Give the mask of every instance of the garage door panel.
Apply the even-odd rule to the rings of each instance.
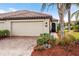
[[[0,22],[0,29],[4,29],[4,22]]]
[[[43,22],[35,22],[29,21],[31,22],[12,22],[12,35],[15,36],[39,36],[41,32],[42,34],[43,30]]]

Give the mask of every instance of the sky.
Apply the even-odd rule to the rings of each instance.
[[[39,3],[0,3],[0,13],[4,13],[9,12],[21,10],[30,10],[38,12],[41,12],[41,4]],[[47,12],[47,9],[45,9],[44,13],[45,13],[49,14],[53,16],[53,18],[59,19],[57,10],[56,5],[52,8],[51,6]],[[71,13],[76,12],[74,11],[79,10],[79,6],[78,8],[75,4],[72,4],[71,11]],[[67,21],[67,15],[65,13],[64,17],[65,15],[64,19],[66,23]],[[75,20],[74,16],[71,20],[73,20],[71,21]]]

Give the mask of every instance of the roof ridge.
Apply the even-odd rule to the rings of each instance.
[[[3,17],[13,16],[19,15],[20,13],[17,12],[19,12],[23,10],[19,10],[20,11],[14,11],[6,13],[1,13],[0,15],[3,15],[1,16],[6,15]],[[17,14],[15,14],[14,15],[10,13],[15,13]],[[22,14],[24,13],[21,13],[21,15]],[[24,11],[25,11],[24,9],[23,12]],[[8,16],[7,15],[8,13]]]
[[[18,11],[14,11],[5,13],[0,13],[0,15],[8,14],[21,12],[22,11],[26,12],[26,11],[39,14],[50,16],[52,15],[50,15],[42,12],[38,12],[30,10],[16,10]]]
[[[10,16],[14,16],[22,14],[27,14],[25,13],[18,13],[16,12],[16,14],[12,15],[8,15]],[[20,12],[19,10],[18,12]],[[7,17],[8,17],[8,16],[7,15]],[[14,12],[14,13],[15,13],[15,12]]]
[[[35,13],[44,15],[51,16],[51,15],[41,12],[39,12],[31,10],[25,10],[23,11],[27,11]]]

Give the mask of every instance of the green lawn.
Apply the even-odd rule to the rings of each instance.
[[[64,32],[68,32],[68,30],[64,30]]]
[[[70,34],[77,39],[79,39],[79,32],[75,32],[73,31],[67,32],[67,31],[64,33],[69,33]]]
[[[72,29],[69,33],[68,30],[64,30],[65,34],[67,34],[68,36],[68,34],[72,35],[75,39],[79,40],[79,32],[74,32]]]
[[[79,32],[71,32],[71,36],[72,35],[77,39],[79,39]]]

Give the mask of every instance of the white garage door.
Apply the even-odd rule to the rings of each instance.
[[[0,30],[4,29],[4,22],[0,22]]]
[[[27,21],[23,22],[25,21],[21,22],[23,21],[19,22],[12,22],[12,35],[15,36],[39,36],[41,32],[42,34],[43,31],[43,22],[37,22],[31,21],[25,22]]]

